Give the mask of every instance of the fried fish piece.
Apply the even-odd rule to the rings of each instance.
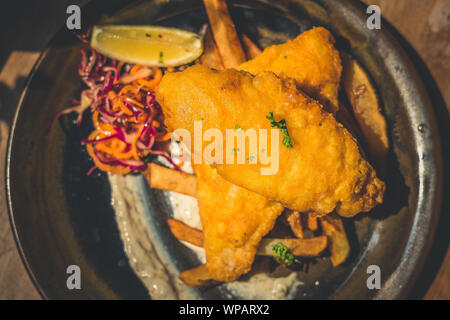
[[[341,59],[338,52],[334,46],[334,38],[328,30],[322,27],[316,27],[312,29],[304,32],[295,39],[284,44],[274,45],[267,48],[257,57],[240,65],[238,69],[250,72],[255,75],[265,71],[270,71],[282,77],[286,76],[295,79],[298,87],[310,96],[318,99],[330,111],[334,113],[339,109],[338,94],[340,80],[342,69]]]
[[[298,90],[294,81],[280,78],[270,72],[264,72],[256,76],[231,69],[218,72],[200,64],[189,68],[182,72],[165,74],[159,86],[156,95],[165,115],[166,124],[170,130],[187,129],[194,136],[194,121],[201,121],[203,129],[217,129],[221,131],[225,141],[225,129],[233,129],[238,125],[245,130],[253,128],[258,129],[267,129],[270,142],[271,123],[266,117],[272,112],[276,120],[284,119],[292,142],[293,148],[288,148],[282,144],[283,137],[280,133],[278,150],[279,170],[271,175],[261,175],[262,166],[259,158],[254,164],[247,161],[243,164],[212,164],[221,176],[232,183],[262,195],[267,198],[281,203],[287,208],[301,212],[315,211],[319,216],[335,211],[342,216],[348,217],[367,211],[382,202],[385,186],[383,182],[377,178],[375,170],[360,154],[355,138],[329,113],[323,110],[321,105]],[[277,151],[269,148],[264,151],[270,154]]]
[[[274,222],[281,212],[282,207],[271,201],[267,201],[264,197],[233,184],[220,177],[214,169],[205,163],[193,166],[197,174],[198,187],[197,195],[200,211],[200,215],[208,235],[205,248],[207,259],[206,266],[216,281],[231,281],[248,272],[253,262],[257,246],[261,239],[273,226]],[[311,60],[323,59],[322,57],[314,55],[314,52],[297,51],[294,58],[288,57],[281,70],[290,70],[298,81],[299,87],[306,86],[304,89],[314,96],[318,95],[321,101],[334,105],[330,101],[337,102],[337,90],[328,80],[335,76],[340,77],[340,62],[330,61],[332,67],[327,70],[329,77],[321,74],[321,79],[314,83],[317,78],[315,71],[312,77],[305,74],[303,68],[300,73],[295,68],[298,59],[305,55]],[[332,37],[320,28],[316,28],[295,39],[293,44],[297,46],[315,39],[315,49],[318,45],[327,46],[330,52],[327,58],[331,59],[335,57],[339,58],[335,49],[328,44],[333,41]],[[243,68],[247,65],[255,73],[259,73],[267,69],[278,72],[276,64],[267,66],[263,59],[244,63]],[[206,48],[204,57],[209,57],[210,59],[202,59],[202,63],[212,68],[221,70],[211,58],[215,56],[220,60],[217,52],[210,54]],[[205,39],[205,48],[208,43],[214,43],[210,34],[208,42],[208,33]],[[261,54],[253,47],[249,52],[257,52],[256,56]],[[283,46],[277,46],[276,50],[283,50]],[[245,45],[246,38],[244,34],[242,39]],[[261,66],[264,70],[259,70],[257,66]],[[249,39],[250,45],[254,45]],[[265,49],[269,51],[273,49]]]
[[[283,211],[282,205],[276,202],[268,200],[264,197],[228,182],[218,175],[217,171],[204,163],[200,165],[194,165],[194,170],[198,178],[197,187],[197,196],[203,229],[204,245],[206,256],[206,266],[213,279],[217,281],[227,282],[236,280],[240,276],[250,271],[260,241],[273,227],[277,218]]]

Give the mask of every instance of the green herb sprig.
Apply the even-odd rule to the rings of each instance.
[[[300,261],[296,259],[288,247],[287,247],[282,243],[280,242],[272,246],[272,252],[275,258],[279,259],[279,260],[287,266],[291,266],[294,262],[298,263],[302,263]]]
[[[273,112],[270,112],[268,116],[265,117],[270,121],[271,127],[275,127],[279,129],[284,135],[283,142],[282,140],[283,145],[287,147],[288,148],[292,148],[293,146],[292,141],[288,132],[286,124],[285,119],[279,120],[281,121],[276,121],[274,117]]]

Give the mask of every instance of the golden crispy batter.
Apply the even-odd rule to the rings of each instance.
[[[203,130],[213,128],[221,130],[225,137],[225,129],[234,129],[237,124],[245,130],[252,128],[272,129],[266,117],[272,111],[276,120],[285,119],[293,144],[293,148],[287,148],[282,145],[282,133],[279,139],[279,171],[273,175],[261,175],[261,163],[253,164],[215,164],[218,173],[226,180],[279,202],[290,209],[302,212],[314,211],[321,216],[334,210],[342,216],[350,217],[360,212],[367,211],[382,201],[385,185],[378,179],[374,170],[360,154],[355,140],[347,130],[335,120],[333,116],[322,109],[320,104],[298,91],[293,81],[280,79],[273,73],[265,72],[255,77],[247,73],[234,70],[215,71],[203,66],[194,66],[182,72],[166,74],[160,83],[157,93],[157,100],[163,107],[167,126],[171,129],[183,128],[189,130],[193,136],[194,120],[202,121]],[[272,153],[268,147],[267,154]]]
[[[235,280],[241,275],[250,271],[252,266],[258,245],[262,238],[272,229],[277,218],[284,209],[281,204],[268,200],[260,195],[227,182],[217,174],[216,170],[205,164],[194,165],[194,169],[198,178],[197,193],[200,214],[203,227],[204,245],[206,256],[206,265],[209,272],[215,280],[226,282]]]
[[[299,87],[309,95],[316,98],[331,111],[335,112],[339,109],[338,96],[339,85],[342,68],[339,52],[334,47],[334,39],[328,30],[322,27],[316,27],[301,34],[295,39],[284,44],[271,46],[267,48],[257,57],[240,65],[239,69],[247,71],[255,75],[265,71],[271,71],[280,76],[286,76],[295,79]]]
[[[205,248],[207,259],[206,266],[216,281],[231,281],[248,272],[251,268],[258,243],[265,234],[272,229],[274,222],[283,209],[281,205],[274,203],[255,193],[231,183],[220,177],[214,169],[205,163],[194,166],[198,180],[197,196],[201,217],[207,236]],[[330,61],[332,67],[327,71],[329,76],[322,74],[316,86],[314,76],[305,78],[306,74],[295,69],[297,61],[307,54],[309,59],[323,59],[312,52],[297,51],[293,59],[290,55],[284,62],[282,70],[294,71],[292,75],[297,79],[300,87],[305,85],[305,91],[318,96],[323,102],[337,101],[337,88],[334,83],[328,80],[340,75],[340,62]],[[328,58],[331,59],[337,56],[336,50],[328,45],[333,39],[319,27],[294,40],[293,45],[297,46],[315,39],[315,43],[330,48]],[[256,73],[260,73],[266,69],[277,71],[276,65],[266,65],[264,56],[257,60],[244,64],[242,68],[246,66]],[[275,49],[266,49],[267,52],[284,50],[282,46],[276,46]],[[202,63],[215,69],[222,70],[216,65],[210,65],[206,60]],[[318,65],[322,61],[317,61],[314,65]],[[259,67],[265,69],[260,71]]]

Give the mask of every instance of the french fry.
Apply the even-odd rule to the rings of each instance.
[[[225,0],[203,0],[206,9],[213,35],[220,54],[222,59],[222,62],[225,68],[235,68],[246,61],[246,56],[241,44],[239,38],[232,20]]]
[[[308,229],[312,231],[316,231],[318,228],[318,220],[317,216],[315,216],[313,212],[308,212],[306,215],[306,224]]]
[[[355,117],[367,144],[369,156],[373,160],[375,165],[379,170],[384,171],[386,166],[386,161],[389,145],[387,133],[386,121],[380,110],[379,103],[375,89],[372,84],[369,77],[357,61],[347,54],[342,54],[343,69],[342,80],[344,90],[352,106]]]
[[[243,34],[241,38],[246,54],[246,55],[249,60],[252,59],[256,58],[258,55],[262,53],[262,51],[247,35]]]
[[[205,264],[203,264],[198,267],[184,271],[179,275],[179,279],[185,283],[187,285],[191,287],[202,287],[214,284],[215,282],[211,275],[210,274]]]
[[[314,257],[319,255],[326,249],[328,241],[326,236],[313,237],[315,238],[301,239],[266,238],[262,240],[256,254],[261,255],[272,256],[272,246],[280,242],[287,246],[295,256],[308,257]],[[203,236],[202,231],[188,226],[180,221],[173,219],[169,219],[168,222],[171,230],[175,237],[179,240],[185,241],[199,247],[203,247]]]
[[[347,258],[349,254],[350,250],[350,246],[343,225],[341,218],[335,213],[332,213],[327,215],[319,218],[320,220],[324,234],[329,238],[330,243],[329,250],[330,248],[331,260],[333,266],[337,266],[343,263]]]
[[[319,236],[314,238],[302,239],[286,239],[266,238],[262,239],[257,252],[258,255],[273,256],[272,247],[277,244],[281,243],[290,249],[291,253],[295,256],[304,257],[315,257],[321,254],[327,247],[328,241],[326,236]]]
[[[172,233],[179,240],[185,241],[199,247],[203,247],[203,235],[202,231],[189,226],[178,220],[174,219],[168,219],[168,223]]]
[[[201,63],[211,68],[218,70],[222,70],[224,69],[221,57],[211,31],[211,27],[208,25],[205,33],[204,40],[204,50],[203,54],[201,58]]]
[[[288,210],[284,213],[283,218],[286,222],[287,225],[289,226],[296,237],[302,239],[304,238],[303,228],[300,213],[296,211]]]
[[[153,188],[176,192],[195,197],[196,195],[196,188],[197,180],[196,176],[189,174],[185,173],[181,171],[171,169],[158,165],[154,163],[150,163],[144,174],[150,186]]]

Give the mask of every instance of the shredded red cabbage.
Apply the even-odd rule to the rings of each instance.
[[[88,139],[83,140],[81,144],[91,146],[88,150],[97,167],[102,170],[114,172],[114,166],[122,167],[121,173],[143,170],[146,166],[143,159],[149,155],[159,155],[165,157],[176,169],[180,169],[172,160],[168,152],[164,151],[157,145],[158,141],[166,139],[167,133],[163,124],[163,116],[160,105],[156,102],[153,89],[146,85],[156,77],[155,72],[159,70],[119,63],[115,60],[109,59],[92,49],[81,49],[81,61],[78,67],[79,76],[88,88],[81,92],[80,101],[74,101],[77,105],[62,111],[55,116],[55,120],[61,115],[73,112],[78,113],[77,124],[81,124],[85,112],[90,109],[93,119],[95,130]],[[92,167],[88,174],[92,172]]]

